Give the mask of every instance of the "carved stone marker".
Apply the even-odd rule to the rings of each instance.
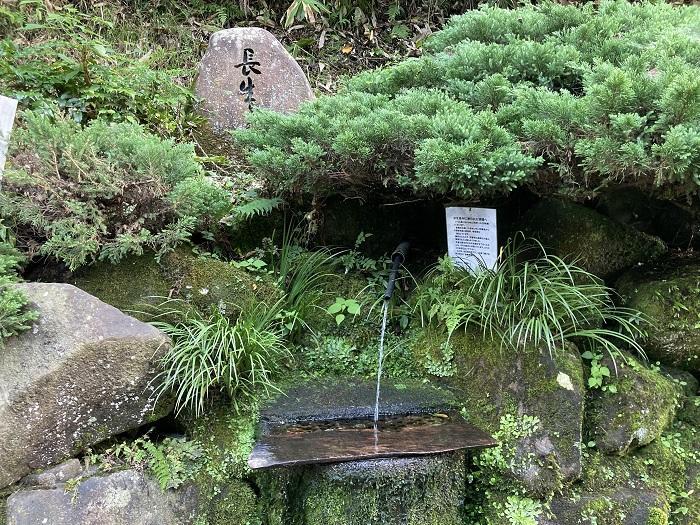
[[[498,259],[496,209],[465,207],[446,207],[448,246],[448,254],[453,260],[456,265],[474,271],[483,266],[493,269]]]
[[[17,100],[0,95],[0,183],[1,183],[10,136],[14,121],[17,105]]]
[[[231,129],[245,127],[247,114],[255,107],[267,108],[283,113],[295,112],[303,102],[315,98],[310,85],[301,67],[272,34],[261,28],[234,28],[216,32],[210,37],[208,49],[199,66],[199,72],[195,88],[196,96],[200,99],[199,110],[209,121],[212,131],[219,135]]]

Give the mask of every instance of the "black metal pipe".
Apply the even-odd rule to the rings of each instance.
[[[395,283],[399,268],[406,258],[410,247],[410,243],[405,241],[399,244],[392,254],[391,257],[392,264],[386,290],[384,296],[384,301],[389,301],[392,297],[395,286]]]

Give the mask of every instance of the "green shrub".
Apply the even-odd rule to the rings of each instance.
[[[322,98],[304,107],[294,117],[283,117],[271,111],[258,111],[251,115],[252,130],[235,134],[239,141],[251,148],[251,162],[276,191],[293,194],[308,191],[324,194],[332,193],[341,184],[370,186],[379,188],[386,184],[393,184],[420,192],[454,193],[464,197],[513,189],[531,173],[540,162],[522,153],[514,137],[496,122],[494,115],[474,112],[466,104],[454,101],[439,91],[416,90],[391,98],[384,95],[353,93],[346,96]]]
[[[30,257],[37,255],[55,257],[73,269],[99,258],[116,262],[128,254],[141,254],[145,246],[162,254],[188,238],[195,229],[205,229],[214,225],[227,211],[228,193],[205,176],[195,159],[192,146],[161,139],[144,131],[139,125],[127,123],[110,124],[98,119],[84,128],[67,119],[52,120],[30,112],[25,114],[26,126],[15,131],[9,159],[13,168],[7,171],[0,197],[0,215],[16,234],[18,247]]]
[[[568,340],[588,347],[605,350],[614,358],[621,347],[629,347],[644,355],[643,350],[638,341],[645,335],[643,314],[629,309],[616,307],[612,299],[614,292],[593,275],[578,267],[546,252],[541,245],[518,244],[511,241],[505,248],[500,260],[494,269],[482,267],[474,273],[454,265],[450,258],[445,258],[419,288],[415,297],[416,311],[420,314],[423,325],[431,325],[444,329],[448,346],[450,336],[458,329],[478,329],[485,337],[499,341],[502,347],[515,350],[531,345],[548,350],[551,354],[561,349]]]
[[[31,323],[38,317],[36,312],[28,308],[27,299],[19,290],[12,286],[18,279],[17,272],[18,267],[24,259],[20,253],[14,247],[7,228],[0,222],[0,351],[3,346],[4,339],[27,330],[31,327]]]
[[[598,187],[619,183],[634,184],[672,198],[697,193],[700,186],[700,161],[697,145],[700,140],[700,45],[697,35],[700,13],[696,8],[642,2],[604,1],[600,5],[566,6],[547,3],[510,10],[486,6],[457,17],[425,43],[426,55],[349,78],[339,94],[308,103],[295,115],[279,115],[262,111],[250,115],[250,128],[233,132],[238,142],[250,151],[251,164],[280,193],[334,193],[410,190],[421,195],[444,194],[469,199],[540,183],[539,191],[581,194],[595,193]]]
[[[69,4],[53,9],[45,2],[38,0],[21,1],[15,8],[0,8],[0,27],[8,25],[8,35],[0,41],[0,92],[20,100],[21,108],[47,112],[55,102],[71,118],[80,123],[97,118],[113,121],[128,121],[141,123],[153,131],[163,135],[183,134],[194,125],[190,112],[193,95],[186,86],[177,84],[174,79],[181,72],[151,67],[151,51],[134,55],[115,49],[103,35],[114,28],[114,21],[104,17],[82,12]]]

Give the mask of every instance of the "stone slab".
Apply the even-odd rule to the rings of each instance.
[[[321,427],[308,432],[298,426],[287,427],[262,436],[255,446],[247,462],[251,469],[258,469],[385,458],[422,456],[461,450],[484,448],[497,445],[497,441],[487,433],[456,417],[440,416],[439,422],[430,421],[387,428],[380,423],[376,430],[369,421],[362,428],[362,423],[349,421],[347,425],[328,428]]]

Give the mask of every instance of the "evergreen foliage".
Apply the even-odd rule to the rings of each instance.
[[[0,196],[0,215],[16,234],[18,247],[29,257],[37,255],[54,257],[73,269],[97,259],[104,259],[116,262],[128,254],[141,254],[147,246],[161,255],[189,238],[193,231],[214,225],[229,209],[229,193],[207,177],[195,159],[192,146],[161,139],[144,131],[139,125],[127,123],[110,124],[98,119],[84,128],[69,119],[50,119],[27,111],[25,115],[26,128],[16,129],[9,157],[13,168],[7,171]]]
[[[426,55],[381,70],[369,71],[347,80],[339,95],[321,98],[304,106],[298,114],[285,116],[259,110],[250,116],[250,129],[234,132],[235,139],[250,151],[253,167],[280,193],[336,193],[354,189],[364,193],[381,187],[406,188],[420,194],[446,194],[469,199],[510,190],[519,185],[536,185],[540,191],[582,195],[609,184],[634,184],[670,198],[696,194],[700,185],[700,10],[655,3],[630,4],[622,1],[605,1],[599,5],[567,6],[547,3],[510,10],[487,6],[454,18],[447,27],[426,42]]]
[[[17,272],[19,266],[24,260],[21,254],[14,247],[14,243],[6,227],[0,222],[0,351],[2,348],[4,339],[30,329],[32,321],[36,320],[37,316],[36,312],[28,308],[26,297],[16,287],[12,286],[18,279]]]

